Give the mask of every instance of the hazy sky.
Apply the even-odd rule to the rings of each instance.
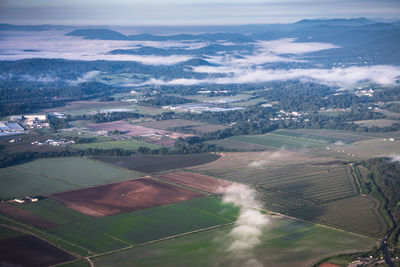
[[[385,18],[398,18],[400,13],[400,0],[0,0],[0,22],[16,24],[52,24],[75,25],[200,25],[223,24],[272,23],[280,23],[294,22],[304,18],[346,18],[363,17],[374,18],[378,17]]]

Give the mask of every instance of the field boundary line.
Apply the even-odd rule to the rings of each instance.
[[[107,233],[102,233],[105,235],[109,237],[122,243],[128,244],[129,245],[133,245],[133,244],[121,239],[116,237],[112,235]]]
[[[50,237],[61,241],[85,251],[87,251],[89,254],[94,253],[88,249],[73,243],[67,240],[62,239],[49,233],[47,233],[37,229],[25,224],[19,222],[4,216],[0,214],[0,218],[1,217],[6,220],[10,221],[18,225],[22,225],[22,226],[32,230],[32,229],[45,236],[49,236]],[[20,229],[16,227],[17,230],[28,233],[34,235],[43,240],[44,240],[49,243],[54,244],[46,239],[40,237],[36,234],[34,234],[34,233],[24,229]],[[65,251],[74,255],[80,255],[78,254],[65,249],[57,245],[54,245],[59,248],[60,248]],[[9,227],[11,225],[4,225]]]
[[[74,256],[79,259],[82,256],[66,249],[46,239],[45,239],[34,233],[24,229],[21,229],[17,227],[4,224],[0,224],[2,226],[12,229],[16,230],[25,234],[28,234],[33,236],[47,243],[48,243],[57,248]],[[11,238],[13,238],[12,236]]]
[[[170,236],[150,241],[136,245],[133,245],[126,247],[98,254],[86,257],[89,258],[94,258],[103,256],[120,252],[133,248],[135,248],[149,245],[151,244],[160,242],[181,237],[189,235],[206,231],[225,227],[231,225],[233,225],[237,222],[230,222],[232,223],[227,223],[199,229],[183,233]]]

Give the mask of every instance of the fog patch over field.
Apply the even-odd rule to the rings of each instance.
[[[393,163],[395,162],[399,162],[400,164],[400,155],[398,154],[393,154],[386,156],[389,157],[391,162]]]
[[[274,160],[277,160],[278,158],[283,156],[283,153],[279,151],[275,151],[277,152],[269,153],[260,153],[260,159],[258,160],[253,161],[247,166],[250,168],[256,168],[265,166],[269,164]],[[281,150],[283,150],[286,148],[282,147]]]
[[[113,55],[108,52],[117,49],[131,49],[137,45],[147,44],[145,42],[141,42],[117,40],[91,40],[70,36],[65,36],[65,31],[50,30],[41,32],[8,32],[0,41],[0,60],[17,60],[31,58],[60,58],[70,60],[99,60],[122,61],[134,61],[148,65],[171,65],[186,61],[192,58],[191,56],[183,55],[160,56],[154,55],[143,56],[139,55]],[[181,44],[188,48],[197,47],[204,44],[189,45],[189,43]],[[165,42],[167,47],[178,46],[178,42],[172,43]],[[160,43],[152,42],[155,45],[161,46]]]
[[[100,74],[100,71],[90,71],[86,73],[81,77],[80,77],[75,80],[72,80],[68,82],[71,84],[77,84],[91,81],[97,76]]]
[[[193,71],[205,72],[206,69],[211,73],[232,73],[226,77],[199,79],[175,79],[167,81],[159,79],[152,79],[139,85],[155,84],[156,85],[186,85],[209,84],[231,84],[254,83],[258,83],[283,80],[298,80],[306,82],[310,81],[333,86],[347,86],[354,85],[360,82],[373,82],[378,84],[391,85],[396,84],[396,81],[400,75],[400,67],[387,65],[378,65],[374,66],[358,66],[343,68],[319,69],[273,69],[251,68],[242,68],[232,67],[230,70],[226,65],[222,68],[217,66],[215,67],[210,66],[206,68],[195,67]]]
[[[239,216],[234,227],[229,233],[227,239],[225,253],[229,253],[229,257],[237,258],[237,266],[264,266],[255,257],[252,252],[252,249],[256,246],[261,243],[260,239],[263,232],[263,228],[267,225],[269,221],[266,215],[263,215],[259,209],[263,207],[260,202],[256,199],[257,195],[257,191],[245,185],[238,184],[234,184],[224,188],[223,203],[231,203],[241,208],[240,209]]]
[[[301,54],[320,51],[335,48],[340,48],[337,46],[329,43],[313,42],[298,42],[300,43],[293,42],[297,39],[293,38],[284,38],[276,40],[268,41],[258,41],[257,44],[261,49],[260,50],[266,51],[277,54]]]

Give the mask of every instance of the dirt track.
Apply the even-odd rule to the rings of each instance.
[[[54,194],[48,197],[62,202],[69,207],[77,211],[91,216],[100,217],[153,207],[184,201],[203,196],[203,194],[169,184],[146,178],[143,178],[134,180],[93,187],[72,191]]]

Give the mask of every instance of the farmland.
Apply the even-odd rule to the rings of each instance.
[[[162,147],[161,146],[140,141],[136,140],[125,140],[123,141],[119,141],[97,142],[93,142],[81,144],[76,144],[70,145],[71,148],[84,150],[88,148],[110,149],[118,148],[121,149],[132,150],[136,149],[140,147],[147,147],[151,149],[154,149]]]
[[[178,128],[197,131],[200,132],[211,132],[224,129],[228,127],[221,125],[209,124],[201,122],[187,120],[177,119],[174,119],[170,120],[154,121],[146,122],[142,122],[137,124],[146,127],[159,129],[164,130],[169,130],[173,132],[174,128]]]
[[[377,119],[375,120],[367,120],[357,121],[353,122],[359,125],[364,126],[365,126],[370,128],[375,126],[378,127],[388,127],[394,124],[395,123],[399,123],[399,121],[397,120],[381,119]]]
[[[327,146],[328,142],[321,140],[308,140],[304,138],[284,136],[272,133],[261,135],[237,136],[227,138],[230,140],[253,144],[265,146],[275,148],[279,148],[292,149],[296,150],[310,148],[319,148]]]
[[[112,216],[107,216],[99,218],[92,218],[71,224],[54,228],[48,229],[48,232],[58,237],[86,248],[94,252],[99,253],[130,246],[133,244],[139,244],[183,233],[210,227],[233,222],[236,218],[239,209],[229,204],[222,204],[219,198],[208,197],[206,198],[199,198],[188,201],[125,213]]]
[[[341,148],[344,152],[344,153],[353,154],[358,157],[364,159],[374,157],[378,157],[384,155],[388,156],[389,155],[398,153],[400,150],[400,140],[394,140],[392,141],[388,139],[382,138],[380,139],[374,139],[357,142],[345,147]]]
[[[47,228],[56,226],[58,225],[46,219],[31,213],[28,211],[23,210],[9,204],[4,203],[0,203],[0,213],[7,216],[24,222],[32,225],[39,228]]]
[[[183,266],[244,266],[247,261],[253,258],[253,262],[267,266],[309,266],[328,256],[342,253],[360,251],[371,249],[376,244],[373,239],[302,222],[285,218],[270,218],[270,222],[263,231],[260,243],[248,254],[244,254],[226,251],[229,243],[229,233],[231,227],[220,228],[177,238],[127,250],[113,254],[92,259],[96,266]]]
[[[59,249],[40,239],[31,235],[21,235],[18,236],[0,240],[0,262],[2,266],[48,266],[70,261],[75,259],[75,257]]]
[[[205,154],[180,155],[160,156],[141,156],[119,157],[94,157],[95,160],[101,161],[119,167],[140,172],[147,173],[153,173],[189,167],[202,164],[208,163],[217,160],[220,156],[216,154],[210,154]]]
[[[366,198],[355,198],[358,194],[357,188],[348,167],[337,160],[321,157],[314,157],[300,152],[276,151],[278,152],[226,153],[217,161],[207,164],[190,168],[192,171],[236,182],[248,184],[254,186],[260,194],[259,198],[263,203],[265,208],[313,221],[320,222],[347,230],[354,231],[373,236],[377,236],[383,233],[387,227],[381,217],[376,211],[376,202]],[[358,214],[358,219],[352,219],[348,214]]]
[[[46,198],[34,203],[30,203],[29,205],[21,205],[15,204],[18,208],[28,212],[53,223],[58,225],[62,225],[69,224],[75,222],[84,220],[90,218],[90,217],[86,215],[66,207],[63,203],[52,199]]]
[[[83,158],[72,157],[70,158],[57,158],[41,159],[15,166],[0,169],[0,180],[2,185],[0,189],[0,198],[7,199],[17,197],[23,197],[29,195],[42,195],[66,191],[94,185],[103,184],[117,181],[128,180],[139,176],[136,173],[122,170],[115,168],[90,160]]]
[[[99,217],[117,214],[137,210],[149,208],[183,201],[203,196],[203,194],[147,178],[142,178],[134,180],[121,182],[65,192],[50,195],[49,198],[63,202],[67,207],[88,215]]]
[[[261,145],[251,144],[230,139],[221,139],[223,140],[207,141],[205,142],[206,144],[215,146],[220,147],[229,151],[260,151],[271,150],[275,150],[275,148],[273,148]]]
[[[336,201],[325,204],[314,206],[293,212],[292,215],[308,220],[316,221],[324,224],[347,229],[351,231],[378,237],[384,234],[388,229],[388,225],[378,213],[378,202],[372,198],[359,196],[361,197],[350,198]],[[352,218],[351,223],[345,218]]]
[[[211,177],[199,174],[187,172],[169,172],[171,173],[160,174],[155,177],[165,180],[176,183],[203,191],[209,192],[214,194],[223,193],[225,187],[232,185],[234,183],[224,180],[218,179]]]

